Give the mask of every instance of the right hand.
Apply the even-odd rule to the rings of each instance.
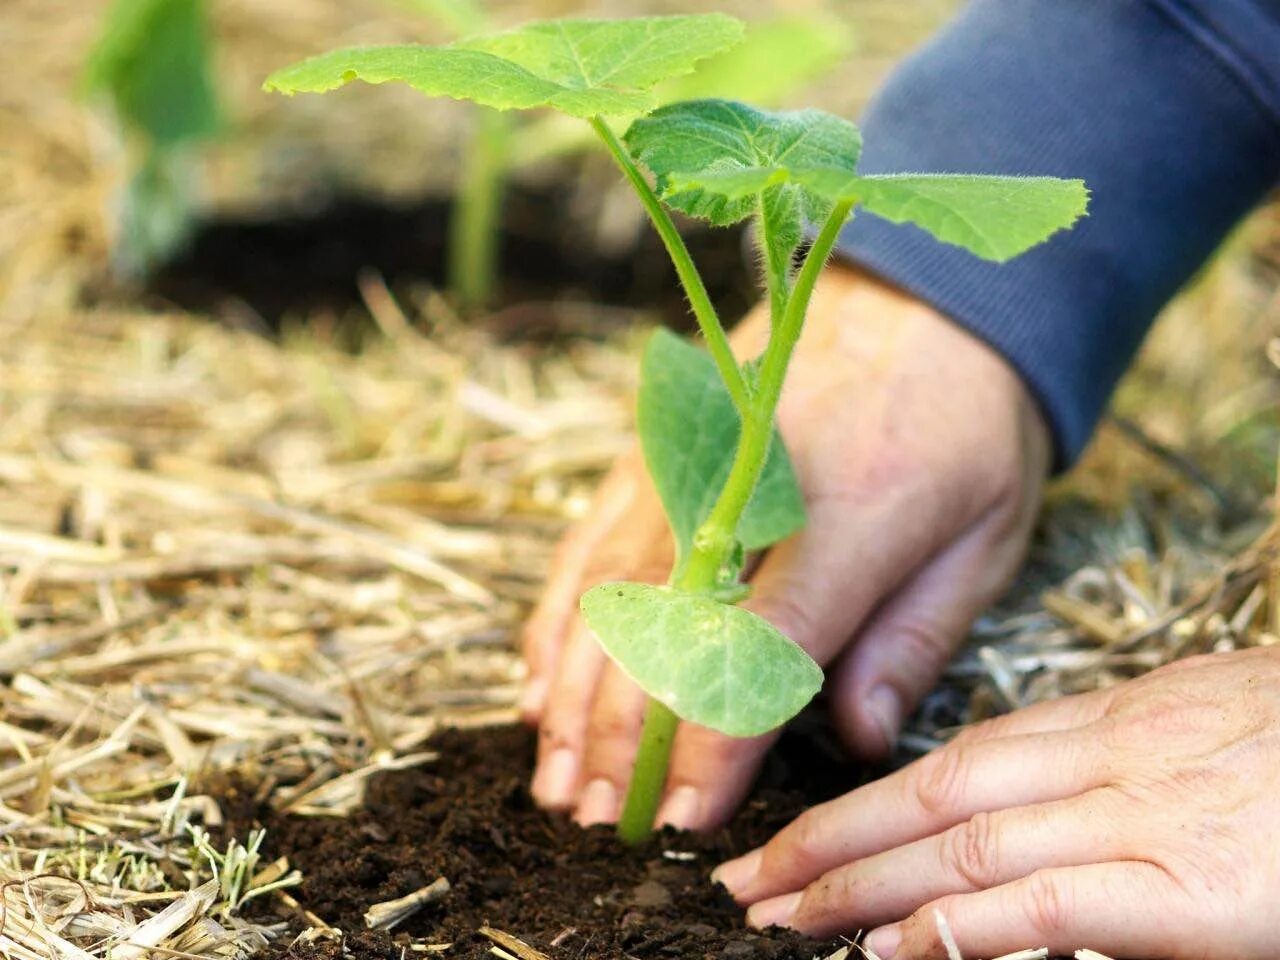
[[[869,758],[889,752],[906,717],[935,682],[976,615],[1007,587],[1024,554],[1050,460],[1049,435],[1036,405],[1014,371],[989,347],[926,305],[863,274],[832,266],[819,284],[780,399],[778,419],[807,501],[808,523],[802,531],[766,552],[751,577],[752,596],[744,605],[766,618],[823,664],[835,663],[827,682],[837,727],[852,749]],[[532,794],[544,807],[574,810],[582,823],[616,820],[628,781],[647,699],[604,654],[577,614],[580,594],[594,584],[616,579],[665,582],[674,551],[659,500],[637,450],[619,461],[605,480],[590,513],[561,542],[544,595],[524,630],[524,652],[529,671],[522,712],[541,729]],[[727,819],[748,790],[772,736],[738,741],[686,722],[677,735],[660,821],[690,829],[709,828]],[[768,311],[757,309],[733,334],[734,347],[742,357],[758,355],[768,336]]]

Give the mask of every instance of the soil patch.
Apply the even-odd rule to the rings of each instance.
[[[369,269],[378,272],[394,291],[407,293],[415,286],[443,287],[450,206],[448,198],[426,198],[413,202],[386,202],[372,197],[336,197],[312,211],[267,215],[222,215],[203,222],[185,251],[153,273],[142,300],[279,330],[282,320],[327,311],[339,317],[362,306],[356,278]],[[538,302],[569,300],[600,305],[649,309],[676,328],[689,328],[687,305],[659,237],[645,224],[628,248],[604,250],[572,213],[571,190],[566,184],[513,188],[504,203],[498,324],[502,307]],[[688,220],[682,228],[714,301],[725,317],[738,317],[757,299],[753,269],[744,254],[742,229],[711,229]],[[523,310],[513,321],[513,337],[541,339],[567,332]],[[90,300],[118,298],[107,287],[90,294]]]
[[[266,827],[270,856],[286,854],[307,878],[293,894],[304,908],[346,932],[345,955],[360,960],[398,960],[407,955],[491,960],[491,942],[477,932],[484,925],[512,934],[557,960],[622,960],[626,958],[766,958],[770,960],[813,960],[831,955],[843,942],[816,942],[781,930],[758,934],[744,927],[741,910],[706,878],[715,864],[758,845],[812,802],[828,798],[857,782],[858,772],[822,741],[791,733],[774,753],[756,791],[734,823],[710,837],[665,831],[647,850],[628,850],[606,827],[581,830],[563,818],[540,812],[529,799],[526,784],[534,753],[534,736],[523,728],[444,732],[433,744],[441,759],[418,770],[383,775],[370,785],[366,806],[348,819],[302,818],[259,810],[253,818]],[[453,886],[446,899],[422,909],[390,933],[366,930],[363,915],[368,906],[417,891],[442,876]],[[333,941],[294,946],[286,935],[267,954],[276,958],[337,958],[343,947]],[[236,831],[252,825],[236,815],[237,797],[228,797]],[[423,943],[454,945],[439,954],[421,952]],[[287,918],[299,932],[307,923],[297,916]]]

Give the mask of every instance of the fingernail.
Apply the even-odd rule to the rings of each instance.
[[[548,683],[543,677],[531,677],[525,684],[521,694],[519,705],[520,712],[526,717],[536,716],[542,712],[548,690]]]
[[[739,858],[723,863],[712,872],[711,878],[713,882],[722,884],[736,899],[753,884],[759,872],[763,856],[763,850],[757,849]]]
[[[532,791],[541,804],[548,807],[559,808],[567,807],[573,801],[577,780],[577,759],[573,751],[565,747],[553,751],[537,769],[533,782]]]
[[[614,822],[618,814],[618,791],[610,779],[598,778],[591,781],[584,790],[574,819],[581,825],[585,827],[597,824]]]
[[[773,926],[788,926],[798,907],[802,897],[801,893],[791,894],[763,901],[751,907],[747,913],[748,924],[754,928],[763,930]]]
[[[873,688],[867,696],[866,707],[867,711],[884,735],[887,748],[892,751],[896,744],[902,723],[902,710],[901,701],[896,691],[888,685],[882,684]]]
[[[901,925],[894,925],[879,928],[871,932],[867,937],[864,943],[866,949],[882,960],[890,960],[897,953],[903,938]]]
[[[699,792],[696,788],[687,785],[676,788],[666,799],[661,806],[656,818],[659,825],[673,827],[677,829],[689,829],[696,825],[700,804]]]

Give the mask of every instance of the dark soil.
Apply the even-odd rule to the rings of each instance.
[[[432,746],[441,753],[438,762],[412,771],[383,775],[372,782],[365,807],[348,819],[302,818],[245,809],[244,795],[228,797],[234,829],[242,833],[256,820],[266,827],[269,856],[285,854],[306,878],[292,893],[303,907],[346,933],[345,954],[358,960],[401,960],[407,941],[454,944],[442,957],[491,960],[490,942],[476,931],[486,925],[518,937],[556,960],[758,958],[765,960],[815,960],[838,950],[842,942],[815,942],[781,930],[760,934],[745,929],[741,911],[707,877],[714,866],[761,843],[808,805],[854,785],[857,773],[824,743],[792,734],[773,755],[755,793],[734,823],[711,837],[665,832],[648,849],[629,850],[606,828],[581,829],[532,805],[526,787],[534,750],[534,735],[520,727],[443,733]],[[390,933],[366,931],[362,915],[369,905],[406,895],[443,876],[453,885],[444,901],[425,907]],[[281,938],[266,956],[328,959],[342,956],[342,945],[324,941],[291,947],[292,935]],[[296,933],[308,925],[300,916],[286,916]]]
[[[443,287],[450,202],[434,196],[409,203],[388,203],[373,197],[334,197],[313,210],[249,216],[219,215],[201,224],[186,251],[154,273],[140,297],[143,301],[279,331],[283,319],[299,319],[325,310],[337,318],[362,309],[356,279],[366,270],[376,271],[395,292],[405,293],[417,286]],[[563,301],[654,310],[658,319],[678,328],[689,326],[687,306],[658,236],[647,227],[638,232],[634,248],[604,253],[572,215],[569,184],[512,189],[504,205],[498,321],[503,307]],[[739,229],[715,230],[690,222],[682,228],[712,297],[726,317],[737,317],[756,300],[755,283]],[[521,311],[511,320],[513,338],[550,338],[567,332],[556,325],[553,311]],[[138,291],[114,291],[102,283],[87,296],[91,302],[138,301]]]

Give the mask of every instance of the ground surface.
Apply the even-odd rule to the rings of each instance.
[[[605,827],[584,831],[531,805],[526,786],[533,753],[533,735],[521,727],[506,727],[480,731],[446,732],[427,745],[440,751],[439,761],[415,770],[381,775],[371,784],[364,808],[345,819],[297,817],[260,809],[255,816],[267,829],[272,853],[286,853],[307,878],[292,893],[302,908],[348,933],[347,952],[357,960],[397,958],[403,945],[454,944],[446,956],[476,960],[490,957],[491,941],[477,931],[485,927],[516,933],[529,945],[560,958],[760,958],[764,960],[809,960],[836,952],[842,943],[820,943],[778,930],[762,935],[743,929],[742,912],[707,876],[716,864],[760,844],[805,806],[857,781],[858,770],[834,762],[811,743],[792,736],[777,754],[763,783],[732,825],[709,838],[667,832],[645,850],[629,850]],[[390,933],[366,931],[363,914],[371,905],[410,894],[440,877],[448,878],[453,889],[441,902],[424,907]],[[292,935],[282,938],[267,956],[336,955],[336,944],[321,940],[308,947],[292,946]],[[292,914],[291,934],[300,933],[310,922]]]

